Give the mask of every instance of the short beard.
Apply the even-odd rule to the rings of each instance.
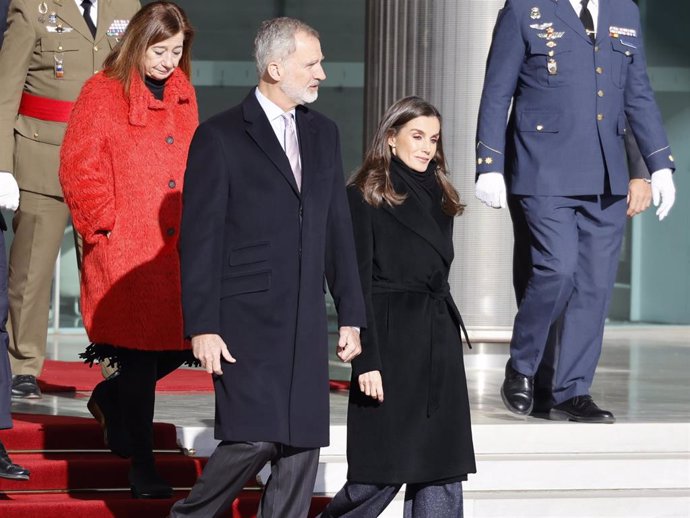
[[[301,88],[294,87],[288,83],[283,83],[279,85],[282,92],[294,102],[300,105],[312,103],[318,99],[318,89],[312,93],[307,87]]]

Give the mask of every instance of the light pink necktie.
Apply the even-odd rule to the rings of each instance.
[[[300,160],[299,148],[296,131],[296,127],[294,117],[290,112],[282,115],[284,122],[284,149],[290,163],[291,167],[299,191],[301,188],[301,176],[302,176]]]

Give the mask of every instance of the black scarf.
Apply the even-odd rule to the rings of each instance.
[[[396,156],[393,156],[391,162],[391,172],[404,183],[410,196],[414,197],[417,202],[431,215],[442,230],[445,229],[449,216],[444,213],[442,209],[442,197],[443,191],[437,180],[435,172],[438,164],[433,160],[430,161],[425,172],[421,173],[412,169]]]

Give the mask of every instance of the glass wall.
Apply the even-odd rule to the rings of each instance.
[[[197,31],[193,54],[193,81],[197,89],[201,120],[240,102],[257,81],[252,55],[253,36],[261,20],[277,16],[294,16],[304,20],[320,31],[322,48],[326,58],[324,65],[328,78],[322,85],[319,98],[313,107],[336,120],[341,130],[343,155],[346,174],[354,170],[360,162],[363,150],[365,23],[366,0],[255,0],[251,2],[227,2],[223,0],[192,1],[180,0]],[[666,221],[658,222],[652,210],[630,222],[626,237],[611,315],[611,320],[680,323],[690,324],[690,208],[688,165],[690,161],[690,70],[690,41],[685,36],[690,18],[690,4],[685,0],[666,0],[659,2],[640,0],[651,79],[664,117],[678,167],[675,177],[678,193],[676,205]],[[81,331],[82,323],[79,308],[79,283],[71,229],[67,229],[56,271],[50,327],[52,331]],[[466,257],[458,257],[458,262],[472,261],[471,250]],[[8,249],[12,238],[11,231],[6,234]],[[6,214],[6,221],[11,222],[11,215]]]

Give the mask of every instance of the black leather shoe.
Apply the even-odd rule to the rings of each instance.
[[[588,423],[615,423],[615,418],[611,412],[599,408],[589,395],[583,395],[574,397],[553,407],[549,414],[551,420],[565,421],[569,420],[572,421]]]
[[[140,464],[133,462],[130,468],[129,475],[130,487],[133,498],[140,499],[164,499],[171,498],[173,492],[172,488],[158,473],[153,462]]]
[[[129,458],[132,454],[132,446],[129,432],[124,425],[120,408],[115,379],[109,379],[100,382],[94,389],[86,407],[103,428],[104,442],[113,453],[123,458]]]
[[[506,364],[505,373],[505,378],[500,392],[503,401],[507,409],[513,413],[520,415],[529,415],[533,408],[533,377],[524,375],[513,369],[510,358]]]
[[[38,385],[36,377],[32,375],[14,375],[12,379],[11,395],[15,398],[30,399],[38,399],[42,397],[41,391]]]
[[[29,480],[30,472],[29,470],[19,465],[12,463],[10,458],[2,443],[0,441],[0,478],[4,478],[14,480]]]

